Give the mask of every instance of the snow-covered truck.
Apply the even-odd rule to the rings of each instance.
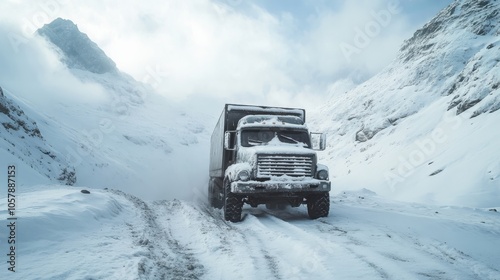
[[[255,208],[260,204],[265,204],[268,209],[278,208],[283,209],[288,206],[297,207],[303,204],[307,204],[308,214],[311,219],[328,216],[330,204],[329,192],[331,188],[327,166],[317,163],[317,157],[316,150],[324,150],[326,143],[325,133],[310,133],[305,123],[305,109],[226,104],[211,137],[211,145],[209,169],[210,178],[208,190],[208,198],[210,206],[224,210],[224,218],[229,221],[237,222],[241,220],[242,209],[244,202]]]

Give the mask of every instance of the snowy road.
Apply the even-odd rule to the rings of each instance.
[[[133,196],[117,191],[91,190],[91,194],[81,194],[78,189],[62,187],[24,193],[20,196],[19,223],[19,266],[14,278],[2,267],[0,279],[13,279],[435,279],[500,279],[500,213],[486,209],[443,207],[404,203],[386,200],[368,191],[352,192],[332,197],[332,204],[329,217],[309,221],[305,207],[271,211],[260,207],[255,209],[245,206],[244,211],[245,219],[240,223],[234,224],[223,221],[221,211],[212,209],[201,203],[174,200],[168,201],[145,202]],[[1,209],[7,209],[3,198],[0,204]],[[0,210],[2,221],[7,211]]]
[[[187,203],[175,202],[156,203],[156,207],[162,215],[169,217],[163,224],[165,228],[171,229],[173,237],[184,247],[192,251],[206,268],[205,275],[207,279],[349,279],[357,278],[372,279],[499,279],[499,252],[492,248],[500,248],[500,225],[497,212],[467,209],[437,208],[384,201],[368,192],[348,194],[334,198],[330,217],[312,221],[308,219],[305,208],[291,209],[280,211],[247,208],[245,221],[238,224],[222,222],[221,212]]]

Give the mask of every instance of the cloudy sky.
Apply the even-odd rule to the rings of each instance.
[[[320,103],[331,95],[333,90],[342,90],[367,79],[378,72],[394,58],[401,43],[439,11],[453,0],[311,0],[129,0],[86,1],[66,0],[2,0],[0,4],[2,28],[11,41],[19,35],[29,41],[32,33],[38,28],[58,17],[70,19],[111,57],[122,71],[129,73],[138,80],[152,83],[160,93],[176,100],[203,100],[216,99],[225,102],[309,106]]]

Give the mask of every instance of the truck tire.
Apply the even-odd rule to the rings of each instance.
[[[328,192],[324,192],[326,193],[312,195],[308,197],[307,202],[307,204],[308,214],[311,219],[316,219],[322,217],[327,217],[329,213],[330,203],[330,197]]]
[[[230,192],[230,185],[228,181],[224,181],[225,188],[224,211],[224,217],[226,221],[237,222],[241,221],[241,217],[243,204],[242,199],[233,193]]]

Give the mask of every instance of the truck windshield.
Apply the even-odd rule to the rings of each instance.
[[[244,147],[248,147],[262,145],[266,145],[270,142],[274,141],[278,141],[282,143],[291,144],[298,144],[303,146],[309,148],[311,147],[309,135],[307,131],[277,130],[250,130],[243,130],[241,133],[241,145]]]

